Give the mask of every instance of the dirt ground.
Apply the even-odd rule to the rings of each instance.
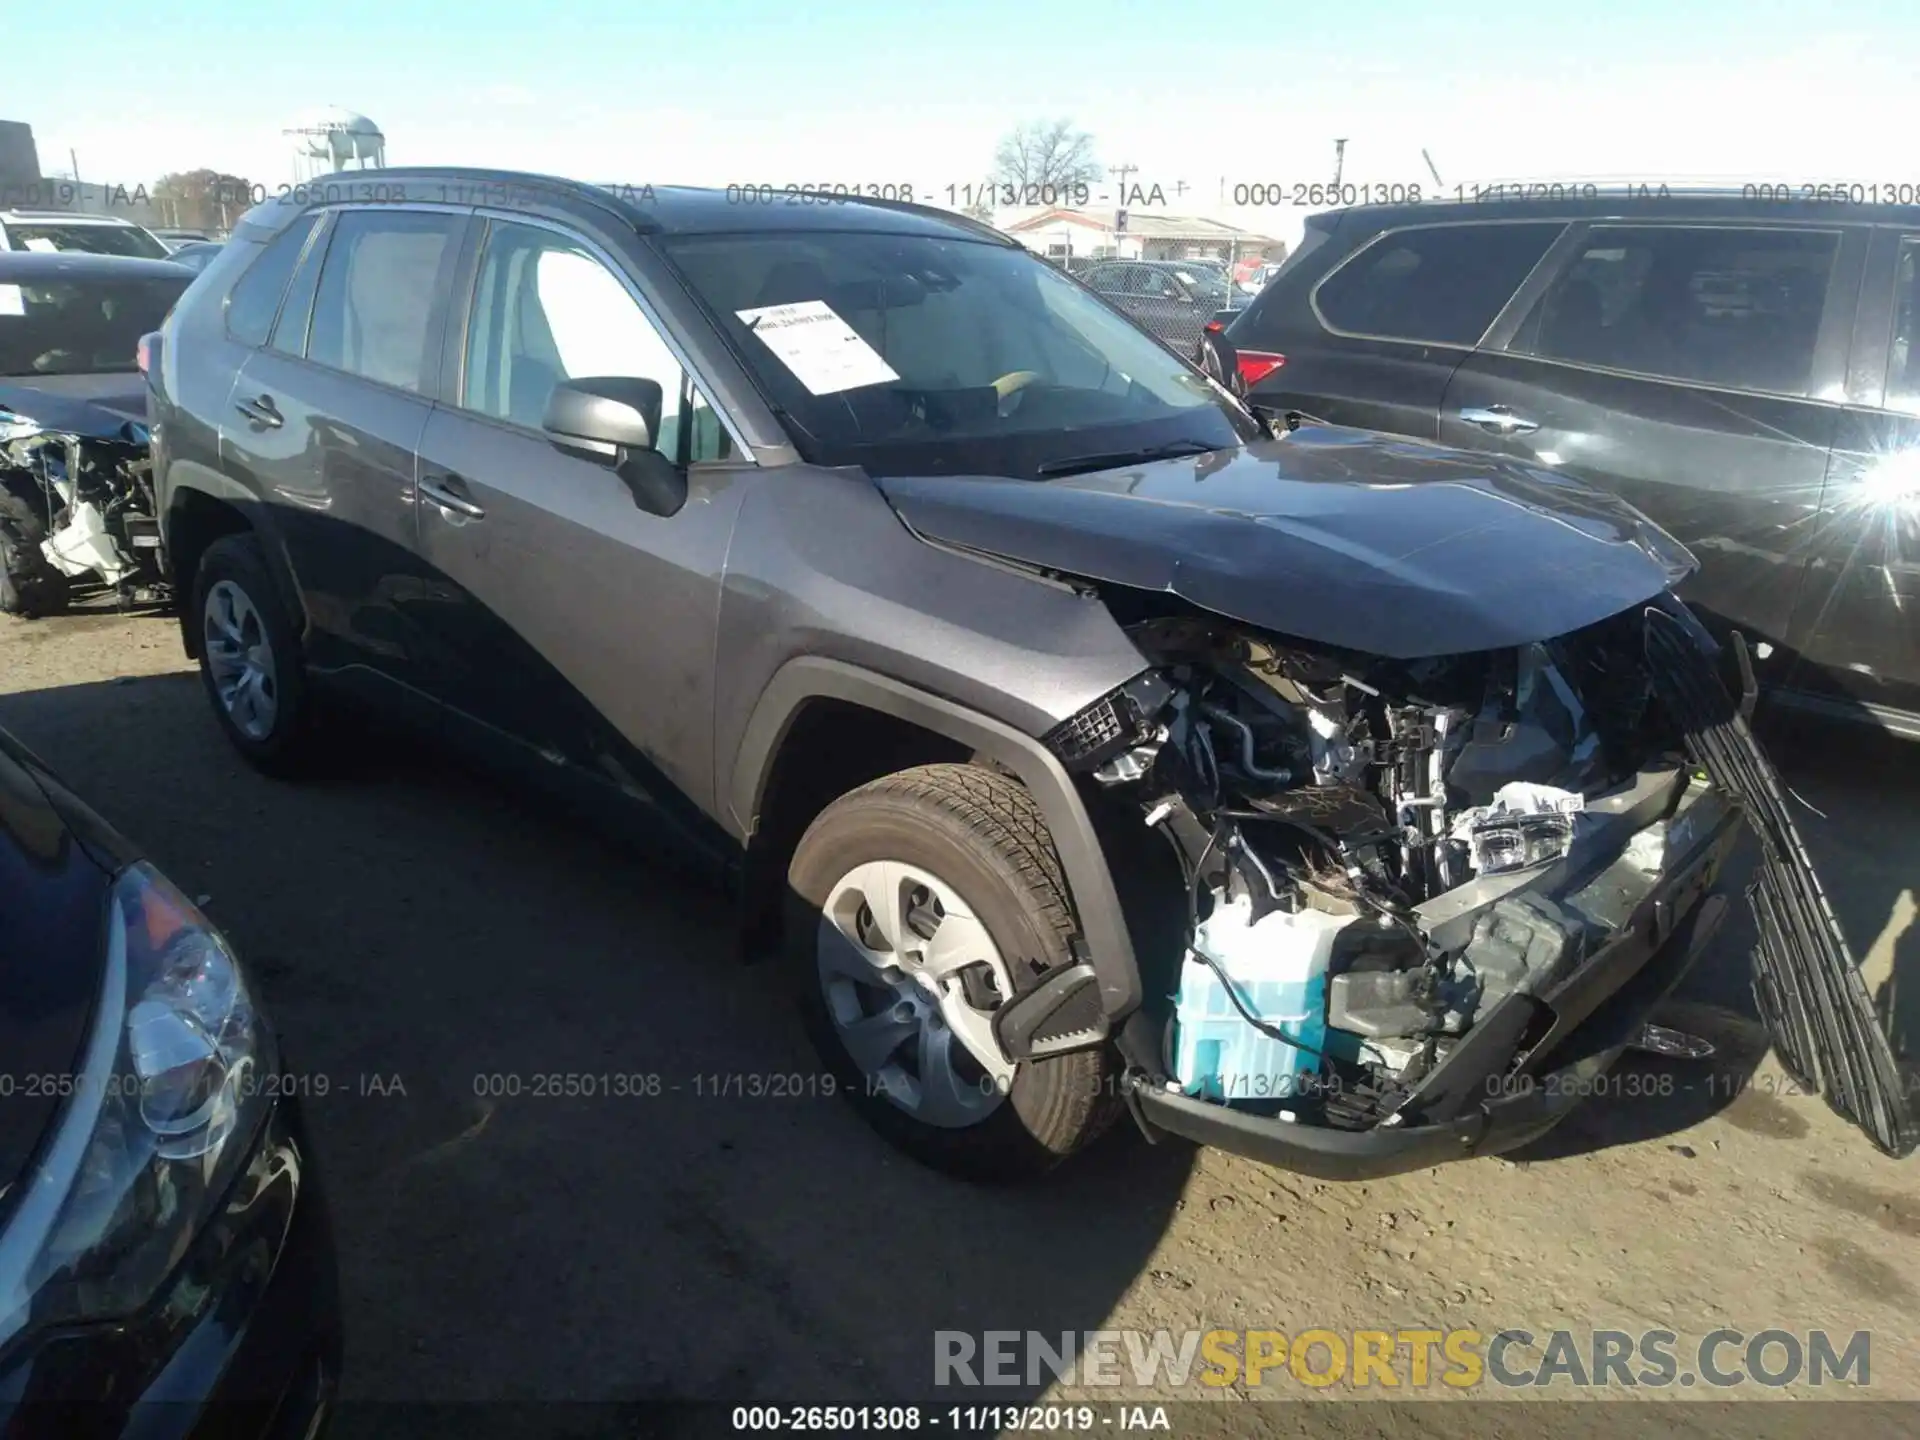
[[[273,783],[245,769],[218,734],[169,618],[80,615],[31,624],[0,619],[0,719],[205,905],[255,967],[296,1069],[314,1077],[308,1116],[336,1221],[348,1332],[347,1395],[364,1399],[882,1400],[930,1393],[934,1330],[1261,1329],[1675,1330],[1686,1343],[1716,1329],[1872,1332],[1869,1398],[1920,1400],[1920,1161],[1888,1162],[1817,1100],[1790,1094],[1747,1016],[1743,926],[1730,924],[1688,987],[1693,1025],[1726,1047],[1712,1066],[1635,1062],[1645,1092],[1597,1098],[1522,1162],[1481,1161],[1345,1188],[1122,1132],[1050,1182],[1021,1191],[969,1190],[895,1157],[837,1100],[716,1095],[719,1076],[814,1072],[772,971],[733,960],[725,905],[412,744],[374,743],[348,774],[311,787]],[[1779,752],[1805,807],[1798,816],[1903,1049],[1920,1028],[1918,751],[1857,735],[1799,734]],[[1341,1434],[1534,1433],[1490,1406],[1286,1408],[1286,1430]],[[492,1076],[657,1074],[659,1094],[582,1098],[488,1096]],[[1820,1408],[1822,1435],[1914,1432],[1916,1416],[1855,1406]],[[1749,1407],[1662,1411],[1662,1432],[1754,1434]],[[1211,1393],[1216,1400],[1359,1398],[1382,1391],[1309,1390],[1284,1376]],[[1672,1400],[1833,1397],[1835,1388],[1667,1388]],[[1619,1405],[1583,1408],[1606,1433],[1622,1433]],[[1115,1394],[1055,1387],[1048,1398]]]

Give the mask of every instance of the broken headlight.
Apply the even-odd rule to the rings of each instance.
[[[139,862],[120,873],[109,898],[102,993],[91,1033],[55,1128],[0,1239],[0,1344],[25,1327],[115,1318],[139,1310],[173,1269],[231,1182],[269,1101],[262,1079],[276,1068],[271,1038],[236,959],[216,929],[152,867]]]

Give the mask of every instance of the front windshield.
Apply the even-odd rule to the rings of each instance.
[[[165,245],[142,228],[130,225],[76,224],[53,222],[24,223],[15,221],[6,225],[14,248],[19,250],[93,253],[144,258],[165,258],[169,253]]]
[[[857,464],[876,474],[992,474],[1031,477],[1065,459],[1184,444],[1216,449],[1258,437],[1258,425],[1184,361],[1076,282],[1023,249],[968,239],[861,232],[670,236],[664,246],[784,421],[803,457],[819,465]]]
[[[142,334],[158,329],[188,283],[187,277],[127,279],[54,279],[38,282],[0,282],[0,375],[17,376],[135,371],[137,344]]]

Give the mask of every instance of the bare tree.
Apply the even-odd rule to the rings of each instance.
[[[1016,187],[1017,193],[1027,194],[1030,187],[1092,185],[1103,173],[1095,155],[1092,135],[1076,129],[1068,119],[1048,121],[1030,121],[1016,127],[1000,143],[995,153],[995,181]]]

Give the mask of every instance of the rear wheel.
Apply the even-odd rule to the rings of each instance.
[[[1085,1146],[1118,1114],[1117,1068],[1108,1047],[1017,1063],[1006,1059],[992,1032],[993,1011],[1056,967],[1071,963],[1068,943],[1075,930],[1057,857],[1030,793],[1009,777],[967,765],[934,765],[890,775],[841,797],[815,818],[796,850],[789,872],[788,958],[812,1040],[843,1092],[879,1133],[922,1162],[971,1179],[1013,1179],[1040,1173]]]
[[[48,533],[31,503],[16,493],[0,487],[0,612],[31,619],[65,611],[69,596],[69,579],[48,562],[41,547]]]
[[[232,745],[254,766],[269,774],[290,775],[309,768],[318,755],[314,710],[295,634],[287,618],[257,539],[243,533],[219,538],[204,552],[195,580],[190,620],[199,639],[201,676],[217,719]]]

